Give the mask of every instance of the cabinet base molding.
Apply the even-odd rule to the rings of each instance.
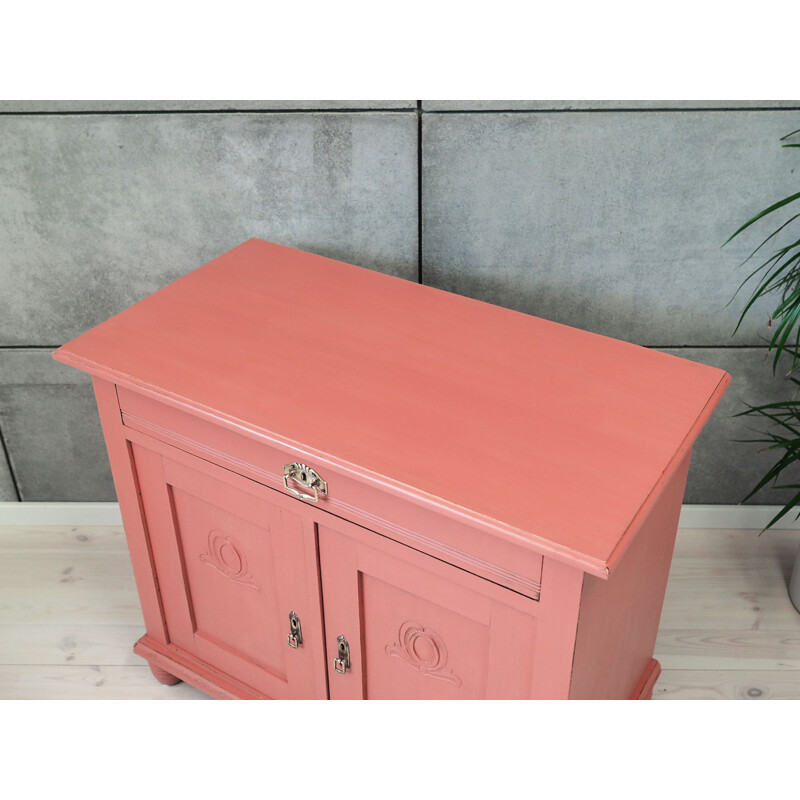
[[[660,663],[655,659],[651,659],[636,688],[631,698],[634,700],[648,700],[652,699],[653,690],[661,671]]]
[[[211,669],[180,651],[165,647],[143,635],[134,646],[134,652],[148,661],[154,676],[162,683],[170,686],[183,680],[216,699],[271,699],[221,673]],[[651,659],[631,696],[631,700],[650,700],[656,683],[661,673],[660,663],[655,659]]]
[[[180,651],[171,647],[165,647],[145,635],[136,642],[133,649],[136,654],[147,660],[154,675],[160,682],[165,683],[159,676],[160,671],[192,685],[215,699],[271,699],[266,696],[239,682]]]

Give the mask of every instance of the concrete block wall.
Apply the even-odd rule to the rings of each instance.
[[[745,296],[727,305],[744,274],[738,267],[751,241],[719,246],[742,222],[774,200],[795,191],[796,150],[781,150],[778,139],[800,125],[800,101],[770,102],[396,101],[0,101],[0,500],[114,500],[114,494],[89,380],[49,358],[53,348],[253,235],[726,368],[734,383],[695,447],[686,500],[695,503],[737,503],[771,462],[755,445],[733,441],[750,436],[753,423],[733,416],[747,402],[764,402],[791,394],[788,382],[772,376],[763,340],[769,305],[763,303],[735,338],[730,338]],[[780,503],[785,494],[770,489],[753,502]]]

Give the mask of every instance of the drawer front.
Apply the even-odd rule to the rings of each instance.
[[[124,426],[152,437],[293,497],[292,489],[302,490],[298,484],[290,481],[288,490],[284,484],[284,464],[303,463],[315,470],[327,484],[327,494],[318,494],[318,502],[297,498],[297,503],[323,510],[367,528],[536,600],[540,599],[543,555],[525,543],[510,540],[476,524],[445,513],[433,505],[423,505],[415,498],[405,498],[387,490],[374,480],[321,461],[306,453],[237,431],[227,423],[215,421],[119,385],[117,391]]]

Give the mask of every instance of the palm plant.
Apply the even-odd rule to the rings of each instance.
[[[772,332],[768,349],[772,356],[773,375],[777,372],[779,361],[783,355],[791,356],[791,361],[787,377],[796,386],[792,399],[750,407],[736,416],[748,415],[761,418],[768,423],[769,430],[764,433],[761,438],[745,440],[765,444],[765,450],[776,452],[778,459],[742,501],[748,499],[769,484],[775,488],[793,490],[790,498],[781,510],[766,524],[765,531],[792,510],[800,505],[800,485],[787,476],[792,466],[800,462],[800,380],[795,375],[800,359],[800,237],[775,250],[741,282],[734,297],[749,283],[753,286],[750,297],[739,318],[734,335],[757,300],[767,295],[775,295],[776,305],[769,318],[768,325]],[[757,246],[743,264],[747,264],[770,243],[774,245],[779,234],[785,231],[784,236],[792,240],[800,231],[800,224],[796,223],[800,215],[800,210],[784,221]],[[729,237],[724,246],[760,220],[783,210],[795,210],[799,207],[788,208],[800,200],[800,191],[769,206],[744,224]],[[800,142],[791,140],[800,132],[800,128],[781,138],[784,148],[800,147]]]

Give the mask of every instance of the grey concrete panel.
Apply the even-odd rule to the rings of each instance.
[[[134,111],[202,111],[251,110],[261,111],[270,110],[339,110],[346,109],[359,110],[416,109],[417,101],[413,100],[13,100],[0,100],[0,113],[60,113]]]
[[[422,102],[423,111],[485,111],[600,110],[639,109],[643,110],[662,109],[725,109],[748,108],[800,108],[800,101],[794,100],[460,100],[432,100]]]
[[[53,361],[49,350],[16,349],[0,351],[0,422],[23,501],[116,501],[109,464],[90,379],[86,374]]]
[[[0,447],[0,502],[15,501],[19,499],[16,492],[12,474],[11,473],[10,466],[5,453],[2,447]]]
[[[416,114],[374,113],[342,114],[210,114],[94,116],[0,116],[0,345],[58,345],[251,237],[258,237],[415,280],[418,250]]]
[[[779,139],[798,125],[782,112],[731,112],[572,114],[432,114],[423,116],[423,282],[603,334],[653,346],[760,344],[772,304],[760,303],[735,339],[730,338],[747,295],[743,292],[726,308],[746,271],[738,265],[772,227],[768,226],[720,250],[720,245],[742,223],[774,201],[796,191],[797,150],[780,148]]]
[[[762,451],[765,445],[741,440],[759,438],[770,429],[759,417],[735,417],[750,405],[758,405],[792,398],[794,385],[784,377],[785,369],[773,377],[771,359],[766,358],[766,348],[714,348],[708,349],[682,348],[663,350],[673,355],[724,369],[731,374],[732,382],[695,444],[690,467],[685,502],[707,504],[738,504],[749,493],[777,459],[776,455]],[[782,505],[792,497],[792,491],[766,487],[749,500],[748,504],[773,504]],[[786,483],[800,483],[800,465],[788,473]]]

